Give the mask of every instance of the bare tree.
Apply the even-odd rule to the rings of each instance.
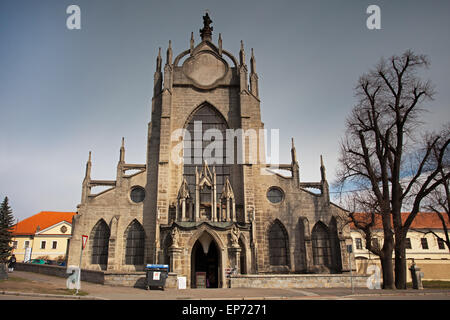
[[[383,288],[395,288],[392,268],[392,257],[395,250],[395,287],[399,289],[406,289],[406,263],[405,246],[406,234],[411,224],[421,207],[421,202],[443,181],[438,175],[442,167],[442,161],[449,143],[449,135],[427,135],[424,142],[418,143],[419,136],[420,118],[424,111],[422,105],[433,98],[434,91],[430,82],[421,80],[416,73],[421,69],[428,67],[430,63],[425,55],[415,55],[412,51],[406,51],[402,56],[393,56],[387,60],[382,59],[374,69],[361,76],[355,89],[358,101],[347,121],[346,134],[341,144],[341,154],[339,164],[338,180],[340,184],[367,190],[376,204],[371,204],[381,217],[383,229],[384,243],[379,253],[383,272]],[[405,200],[411,201],[412,209],[406,220],[402,220],[401,211]],[[414,151],[420,158],[417,166],[411,168],[408,155]],[[437,157],[432,158],[433,150],[437,151]]]
[[[450,169],[450,156],[447,152],[442,161],[442,165],[436,180],[440,181],[440,185],[430,193],[426,202],[425,208],[430,211],[436,214],[441,222],[444,233],[444,238],[441,237],[431,230],[426,233],[431,233],[438,239],[446,244],[447,248],[450,253],[450,239],[448,227],[450,220],[450,190],[448,173]],[[439,156],[439,147],[436,147],[433,151],[433,155],[436,160]],[[448,135],[450,130],[450,126],[448,126],[443,131],[444,135]]]

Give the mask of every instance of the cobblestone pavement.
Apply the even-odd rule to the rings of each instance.
[[[34,288],[39,287],[43,290],[51,288],[56,289],[66,289],[66,279],[29,272],[15,271],[11,276],[29,280],[15,283],[14,287],[8,286],[8,282],[0,283],[0,300],[14,296],[19,297],[30,296],[40,296],[44,298],[63,299],[86,299],[109,300],[230,300],[292,300],[296,299],[309,300],[327,300],[332,299],[336,300],[373,299],[423,299],[450,300],[450,290],[441,289],[437,290],[428,289],[424,290],[379,290],[357,289],[352,293],[351,289],[324,289],[320,288],[310,289],[245,288],[213,289],[193,289],[179,290],[175,289],[157,290],[146,290],[139,288],[123,287],[95,284],[87,282],[81,282],[81,291],[88,292],[87,296],[82,297],[66,296],[59,295],[30,293],[30,281]]]

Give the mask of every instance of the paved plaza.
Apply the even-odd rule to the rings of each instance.
[[[103,285],[86,282],[81,282],[81,291],[87,295],[81,296],[74,296],[54,293],[66,289],[66,279],[30,272],[16,271],[9,274],[14,281],[7,280],[0,283],[0,301],[5,299],[12,300],[33,299],[37,297],[54,299],[111,300],[237,300],[395,300],[399,299],[404,300],[450,300],[450,290],[446,289],[404,290],[383,290],[357,289],[353,290],[347,288],[323,289],[319,288],[313,289],[244,288],[210,289],[191,289],[179,290],[175,289],[155,290],[147,290],[139,288]]]

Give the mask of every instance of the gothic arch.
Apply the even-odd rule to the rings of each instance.
[[[204,100],[204,101],[196,106],[189,114],[186,119],[184,126],[184,128],[187,128],[188,124],[191,122],[194,117],[198,112],[199,111],[204,108],[208,108],[216,113],[217,116],[220,117],[223,122],[226,126],[226,128],[230,128],[226,119],[226,118],[219,109],[215,107],[212,103],[206,100]]]
[[[102,270],[106,270],[108,259],[108,254],[110,233],[110,229],[104,219],[100,219],[91,230],[89,243],[90,241],[91,264],[95,264],[99,265]]]
[[[205,159],[209,167],[214,166],[216,170],[216,195],[218,200],[225,184],[226,178],[230,179],[231,175],[232,166],[227,163],[227,154],[226,131],[229,127],[228,123],[222,113],[209,102],[204,101],[193,110],[187,118],[184,127],[185,129],[183,139],[183,176],[187,182],[190,194],[195,197],[196,169],[202,167]],[[205,203],[212,202],[211,196],[212,192],[202,188],[200,191],[200,199],[205,199]],[[194,133],[196,121],[202,121],[201,135]],[[207,132],[212,134],[211,141],[207,138],[203,140],[204,136]],[[208,207],[204,207],[205,215],[210,215]],[[214,129],[222,134],[214,134],[214,131],[206,131],[210,129]],[[200,155],[199,150],[195,149],[197,144],[201,145]],[[205,154],[205,149],[210,152]]]
[[[209,235],[212,239],[210,245],[210,249],[212,245],[217,251],[217,260],[215,260],[216,265],[217,269],[217,287],[224,287],[225,283],[224,267],[223,264],[226,260],[225,251],[225,246],[223,242],[214,230],[209,229],[203,224],[193,235],[187,244],[188,248],[189,265],[190,271],[191,288],[196,287],[195,280],[196,274],[195,274],[197,266],[195,256],[201,246],[200,241],[203,235]],[[208,253],[211,252],[211,248]]]
[[[140,222],[135,219],[130,223],[125,230],[124,235],[124,249],[125,257],[124,255],[126,265],[142,265],[144,262],[145,234],[144,228],[142,226]]]
[[[319,268],[325,268],[330,269],[332,265],[331,246],[330,240],[329,229],[322,221],[318,221],[314,226],[311,233],[312,244],[313,254],[313,264]]]
[[[226,247],[221,239],[217,233],[213,230],[208,228],[203,224],[198,229],[192,236],[188,242],[187,245],[189,251],[188,252],[189,256],[191,254],[192,248],[196,241],[201,237],[203,233],[206,233],[210,235],[216,243],[220,251],[223,251]]]
[[[283,224],[280,220],[276,219],[271,223],[268,229],[267,236],[268,234],[268,240],[269,264],[272,266],[288,266],[288,268],[290,264],[289,243],[289,239],[287,231]]]
[[[170,256],[169,249],[172,245],[173,244],[173,240],[170,232],[167,232],[167,233],[163,239],[161,247],[163,252],[163,259],[162,264],[166,264],[170,266]],[[170,270],[168,271],[173,271],[171,270]]]
[[[248,262],[247,258],[249,250],[248,250],[245,238],[242,233],[239,238],[238,243],[241,249],[240,254],[239,268],[241,274],[247,274],[248,272]]]

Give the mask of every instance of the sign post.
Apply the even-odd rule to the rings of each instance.
[[[79,272],[79,282],[81,282],[81,275],[82,257],[83,251],[86,246],[88,238],[88,236],[86,235],[82,235],[82,239],[80,255]],[[76,290],[76,294],[78,294],[78,288],[79,290],[78,286]]]
[[[354,292],[354,288],[353,281],[352,270],[351,257],[352,249],[352,245],[347,245],[347,250],[349,258],[350,275],[351,277],[351,285],[352,295]]]

